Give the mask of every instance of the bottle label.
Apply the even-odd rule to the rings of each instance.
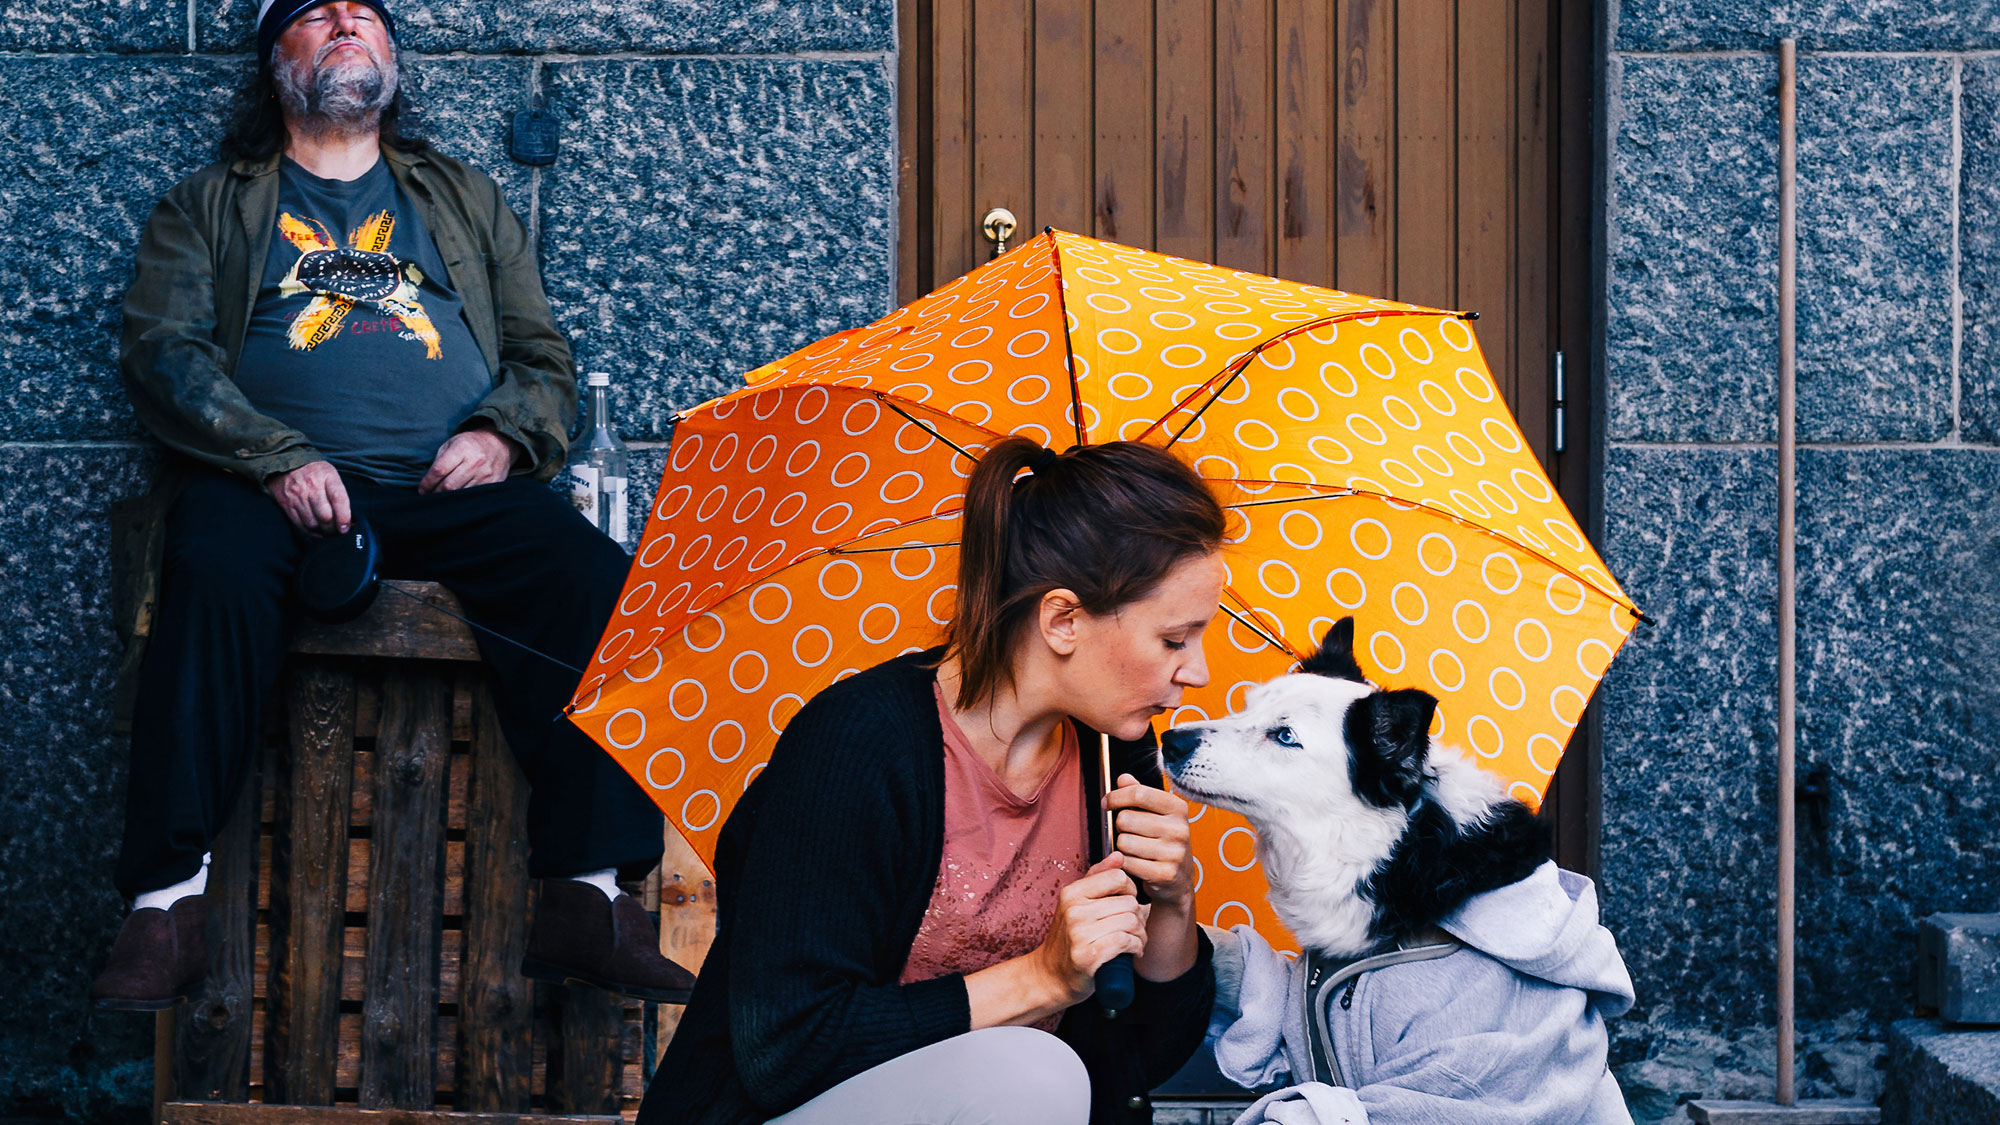
[[[594,466],[586,464],[573,464],[570,469],[571,477],[570,499],[573,505],[595,526],[599,526],[599,470]]]
[[[606,526],[602,528],[611,539],[623,546],[628,544],[629,532],[627,505],[627,477],[606,475],[601,478],[606,515]]]

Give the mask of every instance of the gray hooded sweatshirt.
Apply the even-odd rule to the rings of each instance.
[[[1309,988],[1309,961],[1281,955],[1248,926],[1208,931],[1214,942],[1217,999],[1209,1033],[1222,1074],[1248,1087],[1293,1083],[1253,1105],[1236,1125],[1630,1125],[1632,1120],[1607,1065],[1607,1019],[1627,1012],[1635,999],[1630,979],[1610,933],[1600,924],[1592,881],[1547,863],[1517,883],[1472,898],[1438,925],[1453,940],[1414,945],[1336,969],[1322,965]],[[1309,1017],[1319,1019],[1323,1050],[1316,1081]]]

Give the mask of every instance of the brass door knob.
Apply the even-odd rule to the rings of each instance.
[[[995,207],[982,218],[982,229],[986,238],[993,243],[992,257],[996,257],[1006,252],[1008,240],[1019,224],[1014,212],[1004,207]]]

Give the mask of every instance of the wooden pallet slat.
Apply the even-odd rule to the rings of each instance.
[[[369,869],[371,899],[365,978],[360,1103],[366,1108],[431,1106],[436,1088],[438,969],[441,942],[434,920],[442,911],[445,839],[441,810],[449,751],[449,681],[426,667],[384,684],[381,732],[378,736],[375,817]]]
[[[468,834],[465,859],[464,976],[478,986],[445,993],[460,996],[457,1104],[460,1109],[524,1112],[529,1106],[532,1085],[531,984],[518,971],[526,949],[528,896],[527,846],[525,836],[527,790],[502,740],[484,686],[477,688],[467,805]]]
[[[287,684],[288,753],[280,756],[272,841],[266,1034],[263,1075],[266,1097],[273,1102],[307,1104],[332,1103],[338,1040],[336,1024],[341,991],[348,824],[353,773],[351,749],[355,698],[353,679],[318,664],[295,668]]]
[[[257,813],[261,809],[265,754],[257,754],[225,826],[211,847],[206,936],[210,961],[204,996],[175,1010],[176,1057],[174,1087],[179,1094],[217,1099],[242,1099],[248,1096],[253,1005],[254,963],[250,949],[259,894],[257,842],[262,832]]]
[[[382,1110],[353,1107],[305,1107],[278,1105],[202,1102],[166,1102],[159,1117],[164,1125],[526,1125],[611,1125],[622,1120],[616,1116],[547,1115],[524,1118],[513,1114],[397,1109]]]
[[[617,1113],[620,1106],[624,1074],[623,1053],[603,1050],[601,1044],[622,1041],[625,1018],[624,1001],[596,989],[580,987],[557,987],[551,1018],[551,1033],[555,1043],[549,1054],[548,1095],[551,1110],[570,1113]]]
[[[539,992],[518,976],[529,911],[525,831],[526,785],[501,733],[481,667],[461,659],[416,655],[392,614],[374,624],[391,635],[346,634],[352,652],[296,651],[264,737],[268,745],[215,850],[210,878],[212,987],[205,1003],[162,1014],[156,1021],[155,1120],[197,1123],[559,1123],[618,1119],[539,1112],[572,1104],[612,1113],[634,1110],[643,1091],[641,1008],[592,991],[574,1000],[561,988]],[[462,632],[441,651],[473,654],[470,632]],[[433,584],[408,584],[453,607],[449,594]]]

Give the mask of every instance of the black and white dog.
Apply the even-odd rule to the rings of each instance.
[[[1547,830],[1524,804],[1506,796],[1504,784],[1454,748],[1432,746],[1429,730],[1438,701],[1421,689],[1378,690],[1368,683],[1352,652],[1354,622],[1350,616],[1330,627],[1323,645],[1299,670],[1251,690],[1242,711],[1216,721],[1175,728],[1161,739],[1166,767],[1178,789],[1199,802],[1241,813],[1254,824],[1275,910],[1304,945],[1320,953],[1356,957],[1428,930],[1472,895],[1520,881],[1548,859]]]
[[[1240,713],[1174,729],[1161,739],[1166,770],[1189,799],[1240,813],[1253,824],[1274,910],[1306,950],[1296,962],[1281,956],[1248,927],[1208,931],[1216,946],[1218,1006],[1211,1033],[1222,1072],[1245,1085],[1294,1084],[1259,1103],[1241,1121],[1343,1123],[1454,1122],[1630,1122],[1607,1067],[1605,1019],[1631,1007],[1632,987],[1611,936],[1598,922],[1593,886],[1549,862],[1546,829],[1497,777],[1429,735],[1437,700],[1419,689],[1381,690],[1368,683],[1353,654],[1354,621],[1339,621],[1299,671],[1251,689]]]

